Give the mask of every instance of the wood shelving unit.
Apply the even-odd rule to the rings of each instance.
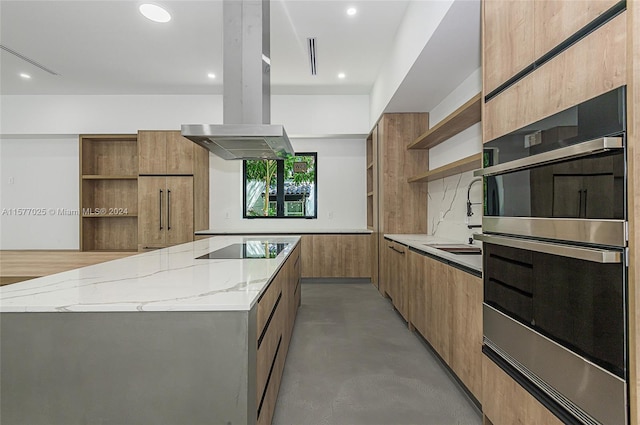
[[[375,144],[373,139],[373,135],[369,135],[366,141],[366,160],[367,167],[366,172],[367,214],[366,221],[368,230],[374,230],[374,209],[375,201],[374,193],[377,180],[376,171],[374,165],[376,155],[375,154]]]
[[[136,134],[127,134],[123,135],[80,135],[80,210],[82,214],[80,221],[80,250],[85,251],[137,251],[138,203],[138,151]],[[127,209],[127,214],[83,214],[87,210],[95,211],[102,208],[108,211],[115,208]]]
[[[481,93],[479,93],[472,98],[433,127],[415,139],[408,147],[408,149],[429,149],[441,143],[468,128],[472,125],[481,121]]]
[[[481,168],[482,164],[481,165],[482,154],[478,153],[438,168],[428,171],[421,175],[409,178],[408,183],[419,183],[428,182],[458,174],[476,169]]]

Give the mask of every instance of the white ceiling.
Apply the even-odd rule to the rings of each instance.
[[[139,0],[86,1],[30,0],[11,1],[1,0],[0,5],[0,43],[60,74],[53,76],[3,50],[0,54],[0,94],[222,94],[222,0],[181,1],[153,0],[171,12],[172,20],[165,25],[146,20],[138,11]],[[272,92],[276,94],[369,94],[378,72],[390,49],[409,2],[398,0],[271,0],[271,74]],[[306,37],[317,37],[318,76],[310,76],[306,45]],[[346,15],[347,7],[357,7],[358,13],[352,17]],[[23,80],[19,75],[23,71],[33,76],[30,80]],[[337,78],[338,71],[348,76],[342,81]],[[207,76],[210,71],[218,77],[211,81]]]

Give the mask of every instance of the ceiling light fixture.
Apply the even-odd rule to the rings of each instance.
[[[213,79],[217,78],[215,77],[217,76],[213,73],[208,73],[207,76],[208,74],[208,78]]]
[[[171,15],[163,8],[159,6],[152,4],[141,4],[139,8],[140,13],[148,19],[155,22],[164,23],[171,21]]]
[[[357,9],[353,7],[349,8],[346,10],[347,15],[352,16],[356,14],[357,13]]]
[[[29,74],[23,73],[18,74],[24,79],[31,79],[31,76]]]
[[[341,79],[345,79],[346,77],[345,73],[342,73],[342,72],[338,74],[338,78]]]

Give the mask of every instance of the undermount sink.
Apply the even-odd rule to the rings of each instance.
[[[458,255],[481,255],[482,251],[480,247],[470,245],[460,244],[423,244],[426,246],[438,249],[447,252]]]

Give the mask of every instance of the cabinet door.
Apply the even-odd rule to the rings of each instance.
[[[165,243],[165,231],[167,224],[166,209],[167,191],[165,185],[166,181],[166,177],[150,177],[144,176],[138,178],[138,244],[141,249],[162,247]]]
[[[452,304],[452,299],[446,264],[439,261],[431,259],[427,259],[427,280],[429,288],[429,299],[427,307],[429,312],[429,325],[428,330],[430,334],[429,341],[447,364],[450,364],[451,352],[452,316],[453,311]]]
[[[138,148],[139,174],[167,174],[167,142],[167,132],[159,131],[140,131],[138,134]]]
[[[483,28],[484,36],[484,88],[485,94],[489,93],[527,66],[534,62],[534,0],[486,0],[484,4],[484,24]]]
[[[410,321],[409,310],[409,290],[407,284],[407,253],[409,252],[408,248],[403,245],[395,243],[394,246],[395,250],[394,273],[397,295],[394,303],[396,307],[405,320],[408,322]]]
[[[426,295],[425,256],[419,254],[409,250],[407,257],[407,267],[408,271],[407,280],[409,310],[410,321],[422,336],[426,338]]]
[[[193,176],[176,176],[174,177],[166,177],[166,236],[166,241],[167,245],[173,245],[193,241],[194,232],[193,227]]]
[[[453,296],[453,330],[451,343],[452,347],[451,356],[451,367],[460,379],[482,404],[482,312],[483,290],[482,279],[452,267],[448,267],[449,279]]]
[[[194,151],[195,143],[181,136],[180,132],[166,132],[166,174],[183,174],[190,175],[194,173]]]

